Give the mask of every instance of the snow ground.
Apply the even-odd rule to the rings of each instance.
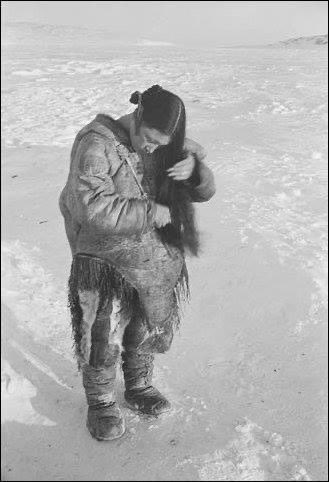
[[[115,49],[97,56],[84,52],[61,51],[47,55],[7,49],[2,71],[3,152],[2,159],[2,480],[327,480],[326,420],[327,260],[327,124],[326,55],[323,51],[265,50],[223,50],[208,52],[169,50],[160,45],[153,50],[140,46],[136,51]],[[198,218],[204,241],[204,251],[199,260],[189,260],[193,298],[169,354],[157,356],[156,384],[173,402],[173,411],[157,419],[141,418],[123,405],[121,379],[117,388],[127,421],[127,432],[121,440],[110,444],[93,441],[85,428],[86,409],[81,381],[73,360],[65,289],[71,259],[56,201],[68,173],[69,151],[76,132],[100,111],[116,116],[129,111],[129,93],[158,83],[182,96],[187,105],[189,136],[202,143],[208,151],[207,161],[216,174],[217,194],[208,204],[198,206]]]

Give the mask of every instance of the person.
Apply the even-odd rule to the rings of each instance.
[[[158,85],[154,85],[142,93],[134,92],[129,100],[138,107],[133,112],[116,119],[101,113],[77,134],[72,148],[68,180],[60,195],[59,206],[64,219],[66,233],[73,257],[68,287],[75,352],[88,404],[87,425],[91,435],[98,440],[112,440],[122,436],[125,430],[125,422],[115,395],[115,383],[121,355],[125,387],[124,395],[128,406],[142,413],[156,416],[170,409],[170,402],[152,384],[154,353],[165,353],[170,348],[175,328],[179,325],[182,303],[189,299],[188,276],[185,260],[186,253],[198,255],[200,242],[195,222],[193,202],[208,201],[215,192],[214,176],[204,162],[205,151],[198,143],[186,138],[186,115],[184,103],[178,96]]]

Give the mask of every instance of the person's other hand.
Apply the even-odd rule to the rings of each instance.
[[[192,174],[193,171],[195,166],[195,160],[193,155],[189,153],[188,153],[186,158],[181,161],[177,163],[172,167],[167,170],[168,176],[172,178],[177,181],[183,181],[189,179]]]
[[[156,204],[156,209],[155,213],[154,222],[155,226],[159,228],[164,226],[170,223],[171,219],[170,212],[168,207],[160,204]]]

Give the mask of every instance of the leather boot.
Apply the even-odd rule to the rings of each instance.
[[[125,425],[123,416],[115,400],[114,391],[114,387],[116,375],[116,364],[112,366],[104,368],[95,368],[90,365],[86,365],[82,367],[83,381],[88,405],[87,426],[91,435],[97,440],[106,441],[113,440],[122,436],[125,431]]]
[[[158,415],[171,409],[170,403],[152,384],[153,367],[154,355],[141,353],[136,350],[127,350],[122,353],[123,364],[122,365],[126,389],[124,396],[129,406],[133,409],[149,415]]]

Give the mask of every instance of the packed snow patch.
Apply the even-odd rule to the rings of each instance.
[[[235,429],[237,433],[237,437],[233,441],[229,442],[225,448],[217,450],[213,453],[191,458],[182,463],[192,463],[197,467],[200,480],[205,481],[239,481],[297,480],[308,481],[312,480],[307,472],[295,454],[295,450],[294,445],[284,441],[283,437],[279,434],[269,432],[248,419],[244,419],[244,421],[238,424]]]
[[[20,324],[21,328],[32,335],[34,339],[48,345],[51,349],[70,361],[73,359],[69,317],[67,305],[67,297],[65,290],[55,285],[53,278],[37,261],[38,249],[29,247],[18,240],[14,242],[2,242],[1,250],[2,280],[2,297],[5,303],[14,314]]]
[[[33,384],[26,378],[15,371],[10,365],[7,360],[2,360],[1,363],[2,367],[1,374],[1,396],[2,400],[1,409],[1,423],[13,421],[29,425],[40,425],[53,426],[57,424],[44,416],[37,413],[31,403],[31,399],[37,395],[37,390]]]

